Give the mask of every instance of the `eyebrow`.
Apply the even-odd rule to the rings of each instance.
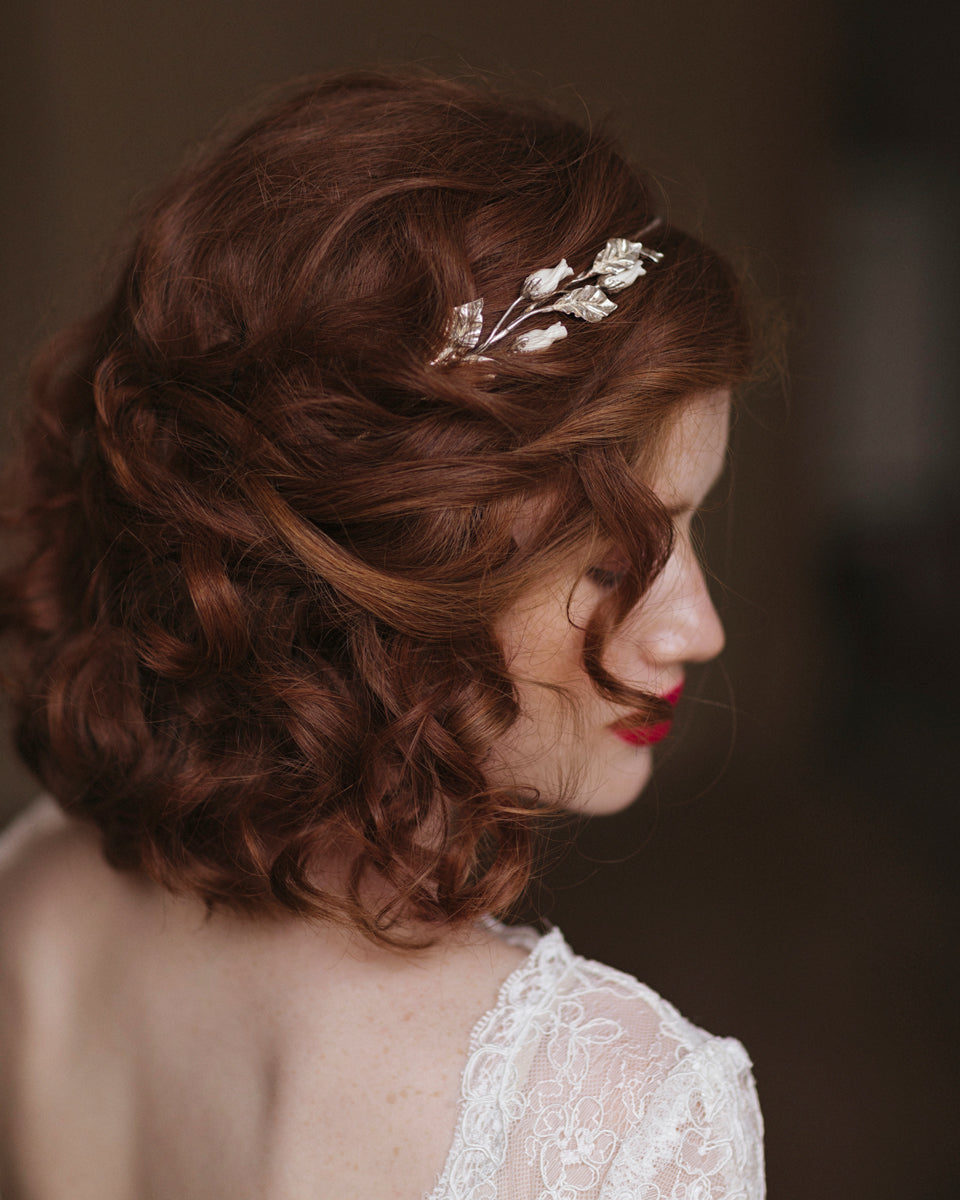
[[[715,489],[720,480],[720,475],[708,489],[704,496],[698,503],[688,502],[664,506],[665,513],[672,519],[679,517],[687,513],[692,512],[696,513],[702,509],[707,500]]]
[[[665,505],[664,510],[671,519],[678,517],[691,512],[697,513],[703,506],[713,490],[715,485],[713,485],[699,502],[683,502],[672,505]]]
[[[664,505],[664,510],[671,519],[681,516],[685,513],[700,511],[717,488],[723,479],[727,471],[728,464],[725,458],[709,483],[702,497],[698,502],[687,501],[672,505]]]

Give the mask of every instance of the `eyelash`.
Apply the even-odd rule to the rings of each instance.
[[[594,567],[586,570],[586,575],[592,583],[604,590],[614,590],[624,579],[627,573],[627,569],[608,569],[600,567]]]
[[[595,586],[605,591],[612,591],[623,582],[629,572],[629,567],[625,565],[620,567],[608,568],[600,566],[592,567],[586,570],[585,575]],[[699,514],[696,510],[690,510],[677,514],[674,525],[681,527],[685,524],[687,528]]]

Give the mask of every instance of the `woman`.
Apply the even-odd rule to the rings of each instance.
[[[761,1124],[747,1058],[738,1043],[704,1035],[636,980],[574,956],[559,936],[497,925],[529,881],[538,828],[560,811],[614,812],[640,794],[682,688],[685,668],[719,652],[723,634],[690,543],[690,521],[723,467],[731,388],[746,374],[749,343],[735,283],[715,254],[659,219],[650,190],[604,138],[539,107],[448,82],[408,76],[345,75],[303,87],[187,167],[151,206],[110,304],[44,352],[32,381],[33,410],[12,478],[18,556],[3,578],[3,621],[19,751],[50,793],[5,836],[2,877],[2,1193],[5,1198],[221,1197],[555,1199],[762,1196]]]

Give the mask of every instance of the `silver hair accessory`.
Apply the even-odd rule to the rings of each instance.
[[[506,310],[488,334],[482,338],[483,298],[469,301],[454,309],[448,326],[446,344],[431,364],[436,365],[451,361],[482,361],[486,351],[512,334],[520,324],[535,316],[555,312],[592,322],[600,321],[619,307],[607,294],[621,291],[646,274],[644,260],[655,265],[663,260],[663,254],[644,245],[624,238],[613,238],[608,240],[587,271],[577,276],[564,258],[556,267],[536,270],[525,279],[520,294]],[[533,329],[518,336],[512,348],[520,353],[543,349],[567,335],[565,325],[557,321],[546,328]],[[655,222],[643,230],[644,234],[660,222]]]

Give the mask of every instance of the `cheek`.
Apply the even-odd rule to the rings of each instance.
[[[526,621],[515,626],[503,640],[505,656],[521,710],[518,719],[501,739],[494,753],[494,759],[522,775],[535,774],[529,780],[554,791],[558,781],[552,778],[581,740],[584,727],[589,724],[595,693],[581,666],[582,635],[564,619],[538,622],[536,613],[531,613]]]
[[[552,593],[539,603],[528,606],[521,613],[511,614],[498,631],[508,669],[522,694],[543,690],[531,687],[534,682],[578,689],[584,676],[582,665],[583,634],[568,617],[566,603]]]

